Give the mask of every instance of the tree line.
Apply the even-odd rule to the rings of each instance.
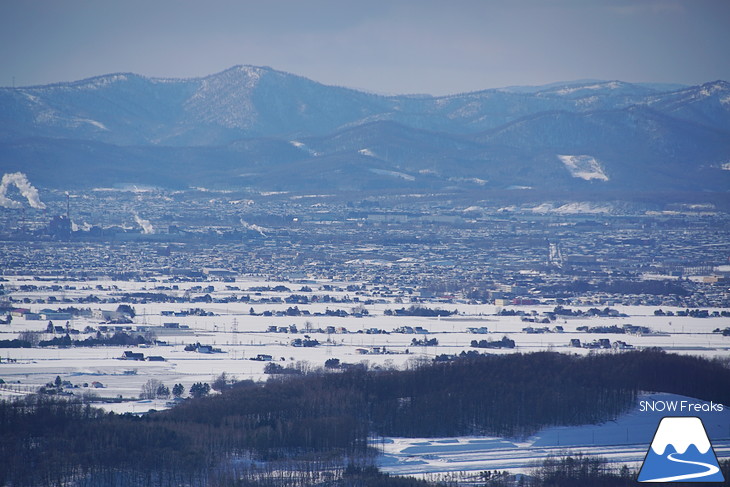
[[[0,485],[25,486],[48,485],[151,485],[327,485],[323,476],[326,471],[333,481],[342,478],[349,463],[366,469],[376,453],[368,444],[368,438],[377,435],[419,437],[476,434],[515,436],[528,435],[545,426],[596,423],[616,417],[633,406],[640,391],[664,391],[730,405],[730,370],[719,362],[651,350],[581,357],[549,352],[501,355],[470,354],[450,361],[440,361],[407,370],[369,370],[358,368],[273,377],[266,382],[240,381],[227,385],[221,393],[188,400],[171,409],[142,416],[107,414],[78,401],[36,396],[0,403]],[[286,471],[289,480],[269,483]],[[377,476],[377,485],[386,485],[389,479]],[[360,485],[368,485],[358,473]]]

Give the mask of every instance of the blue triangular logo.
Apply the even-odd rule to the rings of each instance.
[[[715,454],[701,419],[697,417],[666,417],[661,420],[648,451],[639,474],[638,482],[724,482],[724,477],[721,471]]]

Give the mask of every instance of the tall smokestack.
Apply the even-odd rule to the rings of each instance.
[[[67,211],[66,215],[68,220],[70,221],[70,196],[68,192],[66,192],[67,206]]]

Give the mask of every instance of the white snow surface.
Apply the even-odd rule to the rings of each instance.
[[[360,149],[358,152],[359,154],[364,155],[370,157],[374,157],[374,158],[378,157],[371,149],[365,148],[364,149]]]
[[[81,123],[86,123],[94,126],[100,129],[108,131],[109,129],[102,123],[92,119],[78,118],[74,120]]]
[[[604,90],[606,89],[613,90],[621,87],[622,83],[615,81],[609,82],[603,82],[590,85],[577,85],[562,88],[553,92],[556,94],[563,95],[568,95],[578,91],[585,90]]]
[[[566,167],[573,177],[583,179],[588,181],[593,180],[608,181],[609,179],[598,161],[593,156],[587,155],[556,155]]]
[[[315,151],[302,142],[294,140],[289,141],[289,143],[293,146],[297,148],[305,151],[311,155],[313,156],[317,156],[320,154],[319,153]]]
[[[404,173],[396,171],[387,170],[374,168],[369,168],[370,171],[375,174],[394,177],[402,179],[409,181],[415,181],[415,177],[411,175]]]
[[[564,214],[601,214],[612,213],[614,209],[610,205],[604,204],[603,205],[589,202],[571,202],[563,204],[543,203],[528,210],[534,213],[547,214],[547,213]],[[517,208],[513,206],[500,209],[500,211],[515,211]]]
[[[465,182],[479,185],[483,186],[489,181],[484,179],[474,177],[472,178],[452,177],[447,179],[449,179],[449,181],[458,182]]]

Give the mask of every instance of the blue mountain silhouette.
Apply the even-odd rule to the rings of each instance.
[[[650,482],[655,480],[681,476],[696,475],[696,477],[686,478],[675,481],[689,482],[723,482],[724,478],[721,471],[706,475],[709,470],[706,466],[683,462],[697,462],[718,467],[718,463],[712,448],[702,455],[693,443],[688,448],[683,454],[679,454],[671,443],[665,450],[663,455],[658,455],[650,448],[638,478],[638,482]]]

